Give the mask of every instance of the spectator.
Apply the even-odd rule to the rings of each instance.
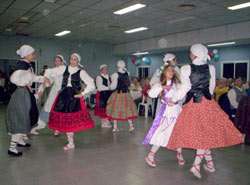
[[[240,77],[239,77],[236,79],[235,80],[234,86],[235,85],[228,93],[228,96],[231,106],[232,109],[237,109],[240,101],[242,97],[247,96],[247,95],[246,91],[242,88],[243,84],[242,78]]]
[[[225,81],[226,83],[226,79],[225,78],[221,78],[219,81],[218,85],[215,89],[214,91],[215,95],[215,98],[217,102],[218,102],[221,95],[225,93],[227,93],[229,88],[227,87],[226,86]]]
[[[39,74],[43,76],[45,74],[45,70],[49,68],[47,67],[49,66],[45,65],[43,67],[43,71]]]
[[[229,78],[228,80],[227,78],[226,85],[229,89],[229,90],[233,88],[233,84],[234,80],[231,78]]]
[[[250,80],[248,83],[247,96],[250,96]]]
[[[132,77],[132,81],[131,79],[132,83],[130,87],[130,90],[133,91],[142,91],[141,85],[140,84],[137,78],[135,76],[133,79]]]

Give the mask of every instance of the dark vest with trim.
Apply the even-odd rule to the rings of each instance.
[[[247,94],[245,90],[243,88],[242,91],[237,88],[238,87],[233,87],[234,92],[235,90],[236,96],[236,102],[239,103],[242,98],[242,97],[247,96]]]
[[[118,93],[123,92],[121,93],[125,93],[129,92],[129,88],[130,84],[129,76],[127,72],[123,73],[117,72],[118,74],[118,79],[116,91],[117,89]]]
[[[108,85],[108,80],[111,84],[111,80],[110,76],[107,78],[109,79],[107,79],[101,75],[99,75],[102,79],[102,84],[107,87]]]
[[[202,100],[203,95],[206,99],[211,100],[212,98],[212,97],[209,90],[210,80],[211,77],[208,64],[201,65],[197,65],[191,64],[191,70],[190,79],[191,85],[192,83],[191,89],[187,94],[185,103],[187,103],[193,98],[194,103],[200,103]]]
[[[75,91],[80,92],[81,88],[81,84],[80,71],[81,71],[80,68],[77,72],[71,75],[71,83],[72,87]],[[65,89],[66,88],[68,83],[68,79],[70,75],[70,73],[68,71],[68,67],[67,67],[63,75],[63,78],[61,91]]]
[[[20,60],[19,62],[18,60],[17,66],[17,70],[29,70],[27,69],[32,68],[32,65],[30,63]]]

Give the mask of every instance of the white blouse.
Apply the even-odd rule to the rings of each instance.
[[[96,83],[97,89],[99,92],[102,91],[109,90],[110,82],[109,75],[100,74],[102,75],[100,76],[99,74],[96,78]],[[108,86],[104,86],[103,84],[103,81],[102,77],[103,77],[108,80]]]
[[[88,74],[85,70],[81,70],[80,73],[80,77],[82,81],[86,84],[86,87],[82,93],[81,93],[83,96],[89,93],[94,90],[95,90],[95,86],[94,81]],[[66,66],[62,66],[58,67],[52,68],[46,70],[44,76],[50,79],[51,78],[59,76],[62,76],[66,69]],[[71,80],[71,75],[77,72],[79,69],[78,67],[74,67],[68,66],[68,71],[70,75],[69,75],[67,87],[72,87]]]
[[[174,95],[172,100],[174,101],[172,102],[177,102],[178,100],[182,100],[185,96],[188,91],[190,90],[192,85],[190,81],[191,67],[190,65],[183,65],[185,66],[181,67],[180,76],[181,84],[180,88]],[[209,65],[209,69],[211,77],[210,79],[209,88],[210,93],[212,96],[215,88],[216,74],[216,72],[215,67],[213,65]]]
[[[39,83],[42,83],[44,81],[44,77],[43,76],[39,76],[35,75],[32,69],[30,68],[26,70],[17,70],[11,75],[10,79],[11,83],[12,83],[18,86],[25,86],[29,83],[31,85],[33,85],[31,84],[35,82]],[[25,62],[27,62],[26,60]]]

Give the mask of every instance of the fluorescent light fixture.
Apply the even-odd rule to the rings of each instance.
[[[236,43],[237,42],[229,42],[225,43],[212,44],[206,45],[209,47],[224,46],[225,45],[232,45]]]
[[[145,27],[138,27],[140,28],[136,28],[131,30],[123,31],[126,33],[132,33],[146,30],[149,28]]]
[[[126,8],[113,12],[115,14],[121,15],[124,14],[137,10],[142,8],[146,6],[146,5],[138,3],[139,4],[135,4]]]
[[[137,52],[132,55],[145,55],[150,53],[148,52]]]
[[[66,30],[61,32],[60,32],[54,35],[57,36],[63,36],[67,34],[71,33],[71,31]]]
[[[231,10],[236,10],[244,8],[250,7],[250,2],[248,2],[246,3],[240,4],[233,6],[227,8]]]

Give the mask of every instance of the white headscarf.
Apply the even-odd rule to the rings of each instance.
[[[169,61],[171,64],[171,65],[175,65],[173,62],[173,61],[176,57],[174,54],[168,53],[164,55],[163,62],[166,63]]]
[[[22,47],[16,51],[16,54],[20,56],[22,58],[23,58],[31,54],[35,51],[34,48],[28,45],[22,45],[24,46],[20,46]]]
[[[82,67],[84,66],[80,64],[81,58],[81,56],[77,53],[73,53],[71,56],[73,55],[77,57],[78,61],[78,65],[81,67]]]
[[[211,60],[210,56],[208,54],[208,49],[206,48],[207,47],[201,44],[194,44],[193,46],[192,44],[190,51],[197,57],[193,62],[193,64],[198,65],[202,65],[207,63],[207,60]]]
[[[106,64],[102,64],[101,66],[100,64],[100,69],[101,71],[104,67],[108,67],[107,66]]]
[[[65,66],[67,63],[62,55],[56,55],[56,57],[59,57],[62,61]]]
[[[127,71],[128,70],[124,67],[126,66],[124,61],[123,60],[119,60],[117,63],[118,71],[119,72],[123,73]]]

